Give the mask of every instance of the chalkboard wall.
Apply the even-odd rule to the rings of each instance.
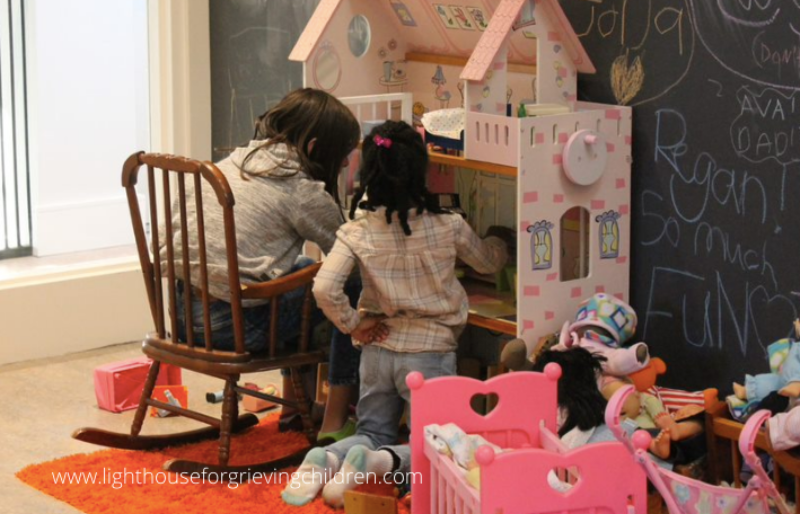
[[[637,337],[649,343],[652,354],[664,358],[670,370],[660,383],[689,389],[716,387],[729,394],[731,381],[742,381],[746,373],[768,372],[766,347],[776,339],[789,335],[800,304],[800,139],[800,0],[561,0],[563,6],[599,72],[581,77],[579,91],[583,100],[634,105],[632,244],[631,299],[640,319]]]
[[[288,61],[287,57],[318,4],[318,0],[209,0],[211,67],[213,160],[218,160],[228,155],[233,147],[245,145],[252,136],[255,118],[270,108],[290,91],[302,86],[302,64]]]

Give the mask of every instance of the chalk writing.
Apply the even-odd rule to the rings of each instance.
[[[798,313],[797,307],[789,296],[781,294],[772,294],[762,285],[754,285],[747,281],[732,287],[744,287],[738,296],[743,299],[737,301],[732,300],[732,290],[719,271],[713,271],[711,281],[701,275],[683,270],[665,267],[654,267],[652,271],[642,336],[646,341],[655,319],[664,318],[671,323],[679,319],[682,335],[687,345],[699,348],[707,347],[727,350],[732,346],[743,356],[754,350],[765,356],[770,339],[761,334],[768,325],[768,319],[794,319]],[[667,309],[657,306],[664,305],[662,294],[669,297],[669,304],[677,307]],[[678,298],[672,297],[675,283],[683,285],[678,290],[683,291]],[[665,288],[666,283],[674,287]]]
[[[768,191],[761,178],[746,170],[729,169],[719,166],[714,156],[708,152],[700,152],[690,166],[685,166],[682,158],[686,155],[688,147],[686,143],[686,122],[682,114],[672,109],[663,109],[656,112],[657,119],[655,151],[654,159],[657,164],[663,158],[674,173],[670,178],[669,187],[674,212],[684,221],[692,223],[701,220],[712,200],[721,206],[732,206],[735,214],[758,220],[763,224],[767,222],[769,202],[768,195],[773,195],[772,200],[783,206],[784,189],[782,184],[777,190],[773,188]],[[693,194],[680,193],[691,189]]]
[[[690,0],[692,15],[700,41],[717,61],[734,74],[758,84],[775,87],[800,88],[800,9],[800,2],[793,0]]]
[[[772,260],[771,239],[781,231],[775,220],[778,212],[785,208],[785,177],[780,174],[758,175],[754,170],[724,167],[710,151],[691,152],[689,126],[683,114],[676,109],[666,108],[655,111],[655,137],[653,161],[668,173],[668,195],[646,188],[640,196],[642,239],[637,243],[644,247],[657,246],[684,250],[685,262],[716,262],[713,273],[692,270],[690,266],[680,268],[656,266],[652,268],[642,337],[646,339],[653,320],[663,318],[679,320],[684,342],[690,347],[724,349],[732,344],[742,356],[755,346],[762,351],[769,343],[770,319],[791,319],[798,311],[793,294],[780,292],[781,281]],[[756,96],[760,103],[747,108],[747,115],[781,122],[794,106],[786,95],[770,96],[769,102],[764,94],[754,95],[748,90],[750,101]],[[736,226],[741,224],[764,227],[758,233],[761,240],[745,235]],[[679,298],[674,298],[675,291],[681,291]]]
[[[795,91],[788,95],[770,87],[760,91],[744,85],[737,93],[740,106],[740,114],[732,124],[730,132],[732,144],[737,154],[751,162],[756,163],[771,159],[784,163],[800,162],[800,114]]]
[[[611,88],[617,103],[627,105],[641,105],[659,98],[682,81],[689,69],[695,49],[695,38],[687,0],[605,0],[587,3],[583,0],[562,0],[562,4],[572,15],[574,27],[586,48],[611,43],[617,51],[613,55],[591,55],[596,67],[601,70],[608,70]],[[645,80],[651,67],[659,67],[659,81]]]

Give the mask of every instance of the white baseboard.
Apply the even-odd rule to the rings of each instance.
[[[0,365],[15,362],[63,355],[141,339],[153,326],[140,269],[137,262],[125,266],[119,265],[103,269],[85,270],[72,274],[35,277],[0,287],[0,310],[3,314],[3,322],[0,331]]]
[[[36,229],[34,233],[34,255],[44,256],[134,244],[134,240],[131,226],[129,209],[125,196],[121,195],[113,198],[65,204],[40,206],[36,211]]]

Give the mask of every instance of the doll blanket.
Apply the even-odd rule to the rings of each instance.
[[[455,139],[460,139],[461,135],[461,131],[465,129],[465,110],[462,108],[451,108],[449,109],[440,109],[423,114],[421,122],[427,132],[439,136]]]

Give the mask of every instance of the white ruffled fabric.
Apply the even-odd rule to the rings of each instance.
[[[465,127],[465,110],[462,108],[452,108],[448,109],[442,109],[433,111],[423,114],[421,121],[425,129],[430,133],[439,136],[454,139],[460,139],[461,132]]]

